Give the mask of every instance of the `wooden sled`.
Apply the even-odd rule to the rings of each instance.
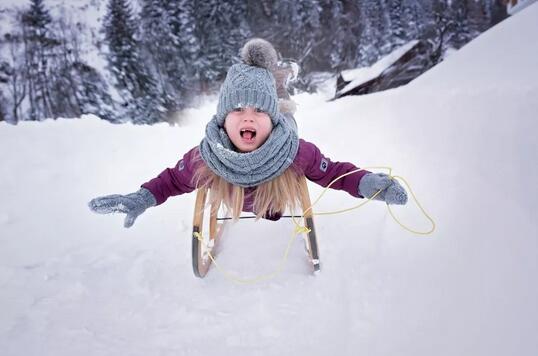
[[[202,188],[197,190],[196,200],[194,214],[192,236],[192,261],[193,271],[196,277],[203,278],[207,273],[212,262],[209,254],[214,248],[220,239],[224,229],[225,220],[218,220],[218,213],[221,206],[211,206],[209,210],[209,217],[204,217],[205,209],[209,195],[207,188]],[[304,215],[304,225],[310,230],[305,237],[305,245],[313,272],[316,272],[320,270],[319,252],[313,218],[312,208]],[[300,181],[300,202],[303,212],[310,207],[311,203],[307,185],[306,178],[302,177]],[[199,238],[203,235],[203,240]]]

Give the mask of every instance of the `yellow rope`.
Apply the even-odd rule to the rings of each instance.
[[[287,261],[289,252],[291,249],[292,244],[295,238],[295,234],[292,234],[286,249],[282,258],[277,268],[271,273],[248,279],[241,278],[229,272],[223,268],[221,268],[207,247],[208,255],[212,262],[219,271],[228,279],[236,283],[241,284],[254,284],[264,280],[272,279],[279,274],[280,274],[283,268]],[[193,234],[197,239],[203,243],[205,243],[202,235],[198,232],[194,232]],[[309,228],[305,230],[310,231]]]
[[[381,167],[368,167],[356,169],[346,173],[338,177],[329,183],[311,206],[304,211],[303,215],[314,207],[333,184],[345,177],[354,173],[365,170],[388,170],[388,176],[392,179],[400,180],[405,184],[413,199],[425,217],[430,221],[432,225],[431,229],[424,231],[418,231],[410,228],[403,224],[394,214],[389,204],[386,204],[391,217],[404,229],[413,233],[421,235],[428,235],[434,232],[436,226],[434,221],[425,210],[419,202],[407,181],[402,176],[392,176],[392,167],[379,166]],[[328,212],[322,212],[312,213],[312,215],[333,215],[357,209],[372,201],[376,196],[382,192],[382,190],[378,190],[374,195],[358,205],[349,208]],[[297,226],[299,225],[293,217],[293,221]]]
[[[310,207],[303,211],[303,216],[315,206],[332,185],[339,180],[354,173],[364,170],[376,170],[383,169],[388,170],[388,175],[391,179],[400,180],[406,185],[413,199],[426,218],[430,221],[432,225],[431,229],[424,231],[418,231],[410,228],[405,225],[396,217],[388,204],[387,205],[388,210],[392,218],[404,229],[412,233],[423,235],[428,235],[434,232],[436,226],[434,221],[425,210],[419,202],[407,181],[402,176],[392,176],[392,167],[367,167],[354,170],[346,173],[333,180],[321,193]],[[268,280],[273,278],[281,272],[287,260],[291,247],[296,235],[304,233],[308,234],[311,230],[305,226],[300,225],[296,219],[292,212],[292,220],[295,225],[295,228],[289,241],[283,256],[274,272],[249,279],[240,278],[221,268],[211,253],[209,246],[205,246],[209,257],[214,265],[225,277],[239,284],[253,284],[264,280]],[[312,215],[333,215],[357,209],[368,203],[383,191],[379,191],[362,203],[350,208],[327,212],[312,213]],[[194,231],[193,236],[197,238],[201,243],[205,243],[202,234]]]
[[[419,202],[410,186],[406,180],[400,176],[390,176],[394,179],[401,180],[407,187],[416,204],[422,212],[425,217],[430,221],[432,226],[430,230],[424,231],[420,231],[414,230],[406,226],[399,221],[394,214],[391,208],[387,203],[388,210],[392,217],[401,227],[410,232],[421,235],[428,235],[434,232],[436,226],[434,220],[430,216],[425,210]]]

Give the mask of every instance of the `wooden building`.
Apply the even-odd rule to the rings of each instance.
[[[427,45],[424,41],[414,40],[399,48],[370,67],[342,71],[337,78],[336,87],[336,91],[334,99],[349,95],[362,95],[398,87],[406,84],[433,66],[437,62],[431,58],[433,55],[431,47]]]
[[[537,1],[538,0],[503,0],[503,2],[507,7],[507,14],[512,15],[526,7]]]

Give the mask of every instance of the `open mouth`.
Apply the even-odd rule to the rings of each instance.
[[[245,140],[250,141],[254,139],[256,135],[256,130],[248,128],[246,128],[240,130],[240,136]]]

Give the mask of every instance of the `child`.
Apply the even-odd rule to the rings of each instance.
[[[255,213],[258,218],[278,220],[286,208],[295,209],[299,200],[299,177],[303,175],[315,183],[326,186],[334,179],[358,167],[346,162],[334,162],[324,156],[314,144],[298,138],[296,126],[292,114],[280,112],[277,91],[283,99],[289,99],[285,86],[286,79],[278,69],[276,51],[270,43],[261,39],[253,39],[246,43],[241,52],[243,63],[232,65],[221,88],[216,114],[207,125],[205,136],[199,145],[187,152],[174,168],[167,168],[155,178],[143,184],[137,192],[125,195],[110,195],[93,199],[88,205],[94,212],[101,213],[121,212],[126,214],[125,227],[132,226],[136,218],[150,207],[162,204],[168,197],[190,192],[204,186],[210,187],[210,200],[215,203],[223,203],[235,218],[239,217],[242,211]],[[384,201],[388,204],[404,204],[408,201],[406,191],[398,182],[381,173],[373,173],[363,170],[349,175],[336,182],[331,188],[345,191],[357,198],[370,198],[379,191],[375,199]],[[281,100],[280,107],[292,108],[289,100]],[[275,85],[275,77],[279,79]]]

